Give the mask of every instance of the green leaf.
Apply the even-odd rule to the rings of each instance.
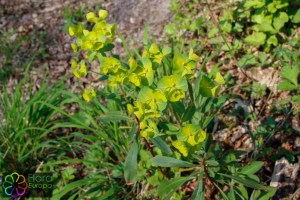
[[[135,139],[134,141],[129,152],[124,164],[124,176],[127,183],[133,183],[135,182],[138,168],[137,158],[138,152],[138,145]]]
[[[206,163],[208,166],[215,166],[213,167],[219,166],[219,163],[215,160],[207,160]]]
[[[232,29],[232,24],[228,21],[222,21],[220,22],[221,28],[222,30],[228,33],[230,33]]]
[[[238,176],[230,175],[226,174],[218,173],[220,175],[234,180],[248,187],[255,189],[259,189],[269,191],[273,188],[271,187],[265,186],[258,183],[250,179],[246,179],[248,180],[242,178]]]
[[[194,178],[192,177],[175,177],[173,179],[161,182],[157,189],[158,193],[158,194],[162,199],[166,199],[169,200],[175,191],[182,185],[186,182]]]
[[[273,25],[275,28],[275,29],[279,31],[284,25],[286,23],[289,21],[289,17],[288,17],[287,13],[283,12],[280,12],[278,17],[275,17],[273,20]]]
[[[154,72],[152,66],[152,61],[151,63],[150,59],[146,58],[141,58],[139,63],[143,63],[142,64],[145,74],[142,74],[144,75],[142,76],[146,78],[142,78],[142,83],[143,85],[147,85],[149,86],[153,83],[154,77]]]
[[[196,111],[196,109],[195,105],[191,105],[193,106],[189,106],[184,113],[182,118],[182,122],[184,122],[190,120],[191,120],[194,115]]]
[[[209,43],[212,44],[219,44],[225,42],[223,37],[221,36],[217,36],[219,37],[216,37],[209,39]]]
[[[158,126],[162,128],[164,130],[170,131],[171,132],[175,132],[177,133],[180,129],[178,126],[172,123],[164,122],[159,122]]]
[[[202,75],[200,82],[199,93],[201,95],[205,97],[214,97],[216,94],[217,93],[213,90],[216,86],[212,80],[208,77],[206,75]]]
[[[263,20],[263,15],[259,14],[255,15],[257,14],[255,14],[251,16],[251,21],[258,24],[261,24]]]
[[[169,47],[165,47],[162,49],[162,53],[164,57],[165,56],[168,55],[172,53],[172,49]]]
[[[238,67],[245,67],[249,65],[253,65],[257,64],[256,57],[253,55],[247,54],[245,55],[239,60],[237,64],[238,64]]]
[[[180,160],[171,157],[161,156],[157,156],[151,159],[150,158],[150,162],[155,165],[163,167],[195,167],[198,165],[192,164],[192,163]]]
[[[241,175],[241,177],[245,179],[246,177],[246,179],[250,179],[257,183],[259,183],[260,180],[258,176],[254,174],[249,174],[245,175]]]
[[[289,91],[297,89],[297,88],[298,87],[293,84],[287,81],[283,81],[278,85],[278,89],[281,90],[289,90]]]
[[[240,172],[241,173],[246,175],[253,174],[260,170],[264,163],[261,161],[255,161],[250,164],[243,167]]]
[[[244,7],[248,9],[252,7],[258,9],[256,8],[261,8],[265,5],[265,1],[259,0],[248,0],[246,1],[245,2]]]
[[[131,131],[129,133],[128,137],[129,141],[132,141],[133,140],[136,133],[137,133],[138,125],[135,123],[133,123]]]
[[[300,10],[299,8],[294,16],[293,15],[292,22],[295,23],[300,23]]]
[[[258,200],[256,199],[263,200],[268,200],[272,198],[275,194],[276,192],[276,188],[270,187],[271,188],[270,191],[264,191],[258,190],[254,190],[251,195],[250,200]]]
[[[191,25],[189,27],[190,30],[193,31],[200,30],[202,27],[203,22],[203,18],[197,18],[197,19],[192,21]]]
[[[202,181],[202,178],[204,177],[200,176],[198,178],[198,183],[191,197],[191,200],[205,200],[205,193]]]
[[[99,80],[99,81],[103,81],[108,80],[109,76],[105,75],[104,75],[100,77]]]
[[[230,189],[228,193],[228,196],[230,200],[236,200],[235,191],[233,187],[230,187]]]
[[[285,66],[281,69],[280,76],[294,84],[296,87],[298,84],[298,80],[299,70],[298,66],[293,67]]]
[[[258,55],[259,61],[263,64],[265,64],[268,58],[268,57],[265,53],[261,52],[259,52]]]
[[[262,45],[265,43],[266,39],[266,34],[262,32],[255,32],[251,35],[250,35],[245,38],[245,42],[249,43],[249,44],[257,46]]]
[[[273,36],[269,37],[267,41],[267,44],[270,45],[277,46],[278,42],[277,38],[274,34]]]
[[[300,104],[300,95],[295,95],[292,97],[293,101],[298,102],[296,103]]]
[[[275,13],[277,11],[276,4],[277,3],[273,2],[269,4],[268,7],[267,6],[269,12],[271,13]]]
[[[175,23],[171,23],[166,25],[164,30],[165,30],[166,33],[170,35],[174,35],[176,33],[177,27]]]
[[[250,200],[257,200],[262,191],[260,190],[254,190],[251,195],[250,198]]]
[[[84,112],[79,112],[75,114],[74,114],[72,118],[72,121],[76,123],[74,120],[78,121],[78,120],[80,121],[87,126],[90,126],[91,123],[88,117],[88,114]]]
[[[171,149],[169,147],[165,142],[165,141],[160,138],[160,137],[157,137],[149,139],[152,141],[154,145],[158,147],[161,151],[169,155],[171,155],[173,153]]]
[[[245,199],[248,199],[248,192],[246,188],[241,184],[240,183],[237,187],[237,191],[238,190],[240,195]]]
[[[219,29],[218,28],[215,28],[211,29],[208,33],[208,38],[211,38],[215,36],[219,31]]]
[[[144,46],[147,46],[148,44],[148,39],[149,27],[147,24],[144,28],[143,37],[143,42]]]
[[[180,115],[185,112],[185,108],[182,102],[180,101],[176,101],[178,102],[171,102],[171,105],[175,112],[176,112]]]
[[[218,185],[219,184],[214,183],[214,184],[217,188],[219,191],[221,195],[224,200],[230,200],[223,191]]]
[[[256,31],[257,32],[269,32],[273,34],[277,32],[273,27],[271,24],[267,23],[263,22],[265,23],[259,24],[257,24],[252,27],[252,29]]]

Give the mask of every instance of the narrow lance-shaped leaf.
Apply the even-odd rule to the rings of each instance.
[[[198,178],[198,182],[197,186],[194,191],[191,197],[191,200],[204,200],[205,198],[205,191],[204,189],[202,180],[203,176],[199,176]]]
[[[194,115],[196,111],[196,109],[195,105],[191,105],[193,106],[188,107],[184,113],[182,119],[183,122],[190,120],[192,120],[192,118]]]
[[[269,191],[273,188],[271,187],[265,186],[258,183],[250,179],[247,179],[247,180],[238,176],[235,176],[226,174],[218,173],[220,175],[234,180],[246,186],[251,188],[265,190],[265,191]]]
[[[127,183],[134,183],[136,179],[137,171],[138,167],[137,163],[138,145],[136,141],[134,139],[134,141],[129,152],[124,165],[124,173],[125,179]]]
[[[169,200],[175,191],[182,185],[186,182],[194,178],[195,177],[177,177],[170,180],[161,182],[161,183],[158,187],[158,194],[162,199],[166,199]]]
[[[161,156],[157,156],[151,159],[150,158],[150,162],[155,165],[163,167],[195,167],[198,165],[192,164],[192,163],[180,160],[171,157]]]
[[[172,153],[172,151],[162,138],[158,137],[153,138],[149,139],[152,141],[154,145],[158,147],[161,151],[169,155],[173,154]]]
[[[241,169],[240,173],[247,175],[249,174],[253,174],[255,173],[259,170],[260,170],[264,163],[260,161],[255,161],[250,164],[245,166]]]

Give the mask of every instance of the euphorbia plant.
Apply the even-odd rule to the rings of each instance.
[[[124,61],[111,53],[115,36],[115,25],[106,23],[107,11],[100,9],[98,16],[94,13],[87,13],[87,21],[92,23],[93,27],[89,30],[85,29],[81,23],[69,28],[70,35],[76,37],[76,42],[71,46],[77,54],[72,62],[72,70],[77,79],[85,76],[90,72],[95,73],[88,63],[96,61],[100,62],[100,73],[101,79],[107,79],[110,87],[118,88],[126,105],[128,113],[135,122],[137,129],[133,142],[124,166],[125,181],[129,184],[138,181],[136,170],[138,169],[138,150],[146,148],[153,157],[150,161],[153,165],[157,165],[159,170],[164,176],[165,181],[158,186],[158,194],[165,199],[173,195],[176,189],[189,180],[196,179],[199,183],[192,197],[197,198],[204,198],[204,185],[209,183],[219,190],[222,196],[229,191],[223,192],[219,185],[230,184],[234,192],[238,184],[240,188],[244,185],[263,190],[270,191],[268,187],[259,185],[254,173],[261,167],[261,163],[257,163],[249,174],[241,174],[237,174],[242,170],[242,166],[236,163],[238,153],[220,155],[220,145],[212,145],[212,136],[207,133],[207,129],[227,98],[219,95],[222,85],[226,82],[215,66],[209,74],[199,69],[199,63],[200,58],[191,48],[188,54],[181,53],[176,47],[161,47],[155,43],[145,45],[143,52],[128,55],[128,61]],[[83,92],[83,98],[88,102],[97,101],[97,95],[93,88],[89,87]],[[248,175],[255,179],[249,184],[245,183]],[[86,57],[80,61],[76,57],[81,53]],[[173,170],[164,170],[160,167],[171,167]]]

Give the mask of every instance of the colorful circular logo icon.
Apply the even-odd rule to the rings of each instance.
[[[28,183],[26,181],[25,176],[21,175],[16,172],[13,173],[9,175],[6,175],[3,181],[2,187],[4,188],[4,193],[8,196],[12,197],[13,198],[17,198],[24,195],[25,194],[28,187]]]

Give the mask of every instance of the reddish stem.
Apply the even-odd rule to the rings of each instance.
[[[153,149],[149,143],[146,139],[147,138],[143,138],[144,141],[146,145],[148,151],[151,153],[152,157],[155,157],[155,153],[154,153]],[[135,116],[135,118],[138,124],[138,130],[137,132],[139,135],[140,131],[140,123],[139,119]],[[165,174],[160,166],[158,166],[158,168],[165,178],[169,179],[167,175]]]
[[[155,157],[155,153],[154,153],[153,149],[149,143],[146,139],[147,138],[143,138],[146,145],[147,149],[151,154],[154,158]],[[160,166],[158,166],[158,168],[165,178],[169,179],[167,175],[165,174]]]
[[[203,165],[206,178],[210,181],[211,184],[215,183],[214,182],[209,175],[207,168],[207,166],[205,160],[202,160],[202,165]]]

